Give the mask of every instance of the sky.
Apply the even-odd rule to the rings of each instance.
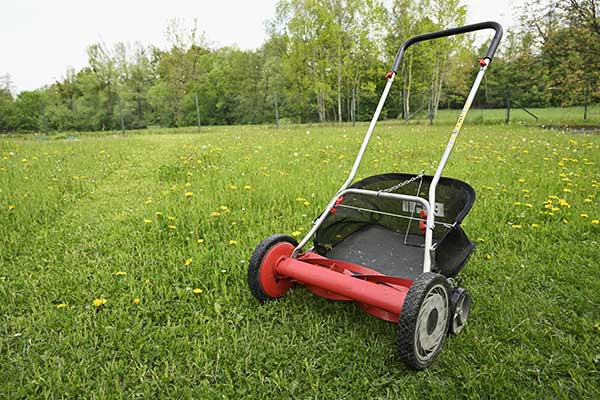
[[[104,0],[100,1],[78,0],[0,0],[0,75],[10,74],[16,91],[32,90],[61,79],[69,67],[79,69],[87,65],[86,46],[100,41],[110,47],[118,42],[140,42],[145,45],[152,44],[166,49],[165,27],[171,18],[183,18],[190,26],[195,17],[200,28],[214,46],[236,45],[242,49],[255,49],[265,41],[265,22],[274,16],[276,0],[223,0],[219,1],[193,0]],[[467,22],[471,23],[494,19],[507,27],[514,24],[515,16],[512,8],[523,0],[463,0],[469,11]]]

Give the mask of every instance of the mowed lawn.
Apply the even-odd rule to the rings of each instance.
[[[448,339],[440,356],[430,369],[419,373],[406,369],[399,361],[395,346],[396,326],[369,316],[352,304],[323,300],[298,287],[281,300],[261,305],[250,295],[246,282],[247,262],[256,244],[269,234],[305,232],[347,175],[367,125],[356,126],[228,127],[141,132],[124,135],[84,135],[43,141],[25,137],[0,139],[0,398],[309,398],[320,399],[415,398],[600,398],[600,136],[569,134],[521,126],[466,126],[444,175],[464,180],[475,188],[478,198],[463,226],[478,247],[458,281],[471,291],[474,302],[470,320],[462,335]],[[379,124],[360,172],[361,177],[381,172],[425,172],[432,175],[452,126],[405,126],[390,122]]]

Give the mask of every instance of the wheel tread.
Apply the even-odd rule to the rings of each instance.
[[[255,298],[261,302],[265,302],[274,299],[265,293],[260,282],[260,269],[263,259],[269,250],[275,245],[282,242],[288,242],[297,247],[297,241],[288,235],[280,234],[276,234],[266,238],[259,243],[253,252],[249,261],[247,281],[250,291]]]

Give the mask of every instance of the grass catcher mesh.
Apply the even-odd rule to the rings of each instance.
[[[422,272],[424,235],[420,205],[416,202],[353,194],[347,194],[336,208],[336,213],[330,213],[316,233],[314,243],[316,252],[326,257],[357,263],[392,276],[413,277]],[[437,186],[435,210],[436,215],[433,235],[434,251],[434,269],[447,276],[454,276],[459,272],[474,248],[474,244],[469,240],[460,226],[461,222],[473,205],[475,198],[475,191],[466,183],[452,178],[441,178]],[[401,186],[391,192],[427,198],[432,176],[424,176],[414,179],[416,175],[391,173],[368,177],[355,183],[350,187],[375,191],[383,191],[396,186]],[[399,185],[411,178],[415,180],[404,185]]]

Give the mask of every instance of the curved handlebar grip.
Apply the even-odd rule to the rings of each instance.
[[[485,58],[492,60],[503,35],[503,28],[499,23],[492,21],[484,22],[446,30],[428,33],[416,36],[409,39],[404,42],[399,49],[392,68],[392,71],[396,72],[402,60],[405,50],[412,45],[419,42],[460,34],[487,29],[494,29],[495,33]]]

